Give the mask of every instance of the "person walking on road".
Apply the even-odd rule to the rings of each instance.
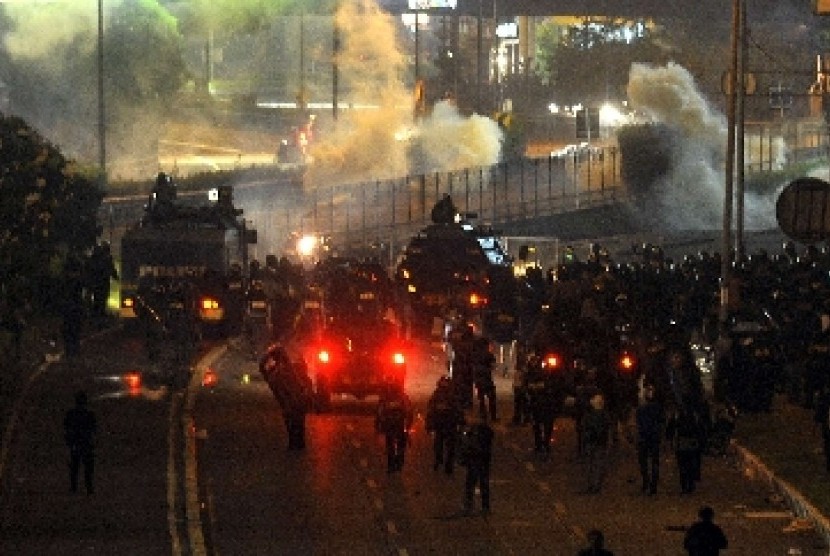
[[[481,509],[484,516],[490,513],[490,471],[492,456],[492,447],[494,431],[487,421],[486,417],[477,416],[471,425],[463,434],[461,444],[460,463],[466,467],[464,498],[464,514],[472,514],[475,490],[478,486],[481,498]]]
[[[385,439],[388,473],[398,472],[402,470],[405,459],[405,454],[409,438],[409,431],[413,423],[414,415],[411,400],[404,390],[403,384],[395,382],[390,382],[386,386],[379,403],[377,412],[375,425],[378,432],[384,435]]]
[[[642,492],[652,496],[656,494],[659,476],[660,448],[665,422],[664,412],[662,406],[657,399],[654,386],[649,384],[645,386],[643,403],[638,407],[635,415],[637,434],[637,451],[638,461],[642,482]]]
[[[704,506],[698,511],[699,520],[689,527],[684,537],[683,546],[689,556],[718,556],[721,550],[728,548],[728,541],[721,527],[714,523],[714,510],[708,506]]]
[[[666,436],[672,439],[677,463],[682,494],[690,494],[694,492],[697,483],[700,479],[701,469],[701,458],[705,433],[703,418],[691,402],[687,398],[669,419],[666,428]]]
[[[95,414],[88,407],[88,398],[86,392],[80,391],[75,394],[75,406],[66,412],[63,423],[65,440],[70,452],[69,466],[70,470],[70,489],[74,494],[78,489],[78,483],[81,465],[84,469],[84,482],[88,494],[93,494],[94,490],[93,482],[94,470],[94,439],[97,428],[97,422]]]
[[[433,393],[428,402],[426,418],[426,427],[428,432],[433,434],[433,448],[434,458],[433,469],[437,471],[443,465],[446,474],[452,474],[456,456],[455,452],[459,429],[464,423],[464,414],[459,405],[450,379],[446,376],[440,378]]]
[[[607,453],[610,436],[611,418],[605,407],[604,397],[600,394],[595,394],[590,400],[588,409],[582,419],[580,425],[582,430],[584,450],[587,461],[587,476],[589,483],[587,487],[587,492],[593,494],[599,493],[603,484],[607,463]]]
[[[604,547],[604,535],[599,529],[595,529],[588,532],[587,537],[589,543],[590,543],[588,547],[579,551],[576,556],[614,556],[614,553]]]

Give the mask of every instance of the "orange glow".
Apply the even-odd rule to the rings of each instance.
[[[219,302],[212,298],[206,297],[201,300],[201,304],[202,308],[206,310],[217,309],[219,308]]]
[[[479,294],[474,292],[469,295],[469,302],[471,306],[475,307],[482,306],[487,304],[487,299]]]
[[[620,368],[624,371],[630,371],[634,369],[636,365],[636,361],[634,357],[630,354],[624,353],[620,360]]]
[[[560,365],[561,361],[559,356],[555,354],[549,354],[544,357],[543,363],[543,367],[553,370],[557,369]]]
[[[134,300],[128,297],[122,300],[122,306],[128,308],[132,308],[134,305]]]
[[[142,380],[141,373],[137,371],[129,371],[123,375],[123,380],[129,390],[136,390],[140,389],[142,384]]]
[[[214,387],[218,382],[218,376],[216,372],[212,369],[207,369],[204,374],[202,380],[202,387]]]

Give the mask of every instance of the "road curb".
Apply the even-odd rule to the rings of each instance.
[[[763,463],[761,459],[750,451],[733,440],[732,445],[735,449],[742,469],[749,474],[764,481],[778,494],[783,498],[787,505],[793,512],[796,517],[808,520],[813,526],[818,534],[824,539],[826,545],[830,548],[830,520],[825,516],[813,505],[792,485],[779,477]]]

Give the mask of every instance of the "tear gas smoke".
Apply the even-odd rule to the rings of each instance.
[[[728,127],[726,118],[712,107],[698,89],[691,74],[681,66],[672,62],[663,67],[637,63],[631,65],[627,92],[632,108],[645,114],[655,122],[663,123],[675,132],[676,139],[671,151],[671,170],[661,183],[652,189],[663,196],[653,200],[659,207],[667,224],[676,229],[716,229],[721,226],[724,195],[724,166]],[[766,229],[775,226],[774,199],[747,194],[745,198],[745,229]]]
[[[0,34],[0,39],[17,76],[10,81],[10,109],[34,126],[69,158],[92,163],[97,160],[98,139],[97,130],[98,114],[97,69],[98,11],[95,2],[68,1],[33,5],[23,3],[0,6],[11,22],[11,28]],[[154,101],[138,102],[127,94],[120,95],[116,87],[108,86],[106,92],[107,159],[110,176],[131,178],[154,173],[157,165],[157,143],[162,124],[163,107]],[[124,4],[124,0],[108,0],[105,4],[104,21],[109,22],[113,13]],[[153,7],[149,3],[144,6],[148,11]]]
[[[414,96],[412,87],[406,85],[407,72],[411,71],[397,40],[397,28],[392,17],[381,10],[375,0],[341,3],[335,19],[342,39],[337,61],[345,102],[349,106],[372,106],[372,108],[339,110],[337,122],[322,116],[320,138],[312,150],[313,163],[306,174],[305,187],[313,187],[399,177],[416,173],[457,170],[463,168],[497,163],[500,155],[502,134],[497,124],[488,118],[476,115],[464,118],[450,102],[438,102],[429,116],[420,121],[414,121]]]

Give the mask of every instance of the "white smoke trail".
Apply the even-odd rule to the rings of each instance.
[[[321,139],[312,149],[313,162],[306,175],[306,188],[369,181],[377,179],[401,177],[415,172],[450,171],[468,167],[497,163],[500,155],[502,134],[497,124],[488,118],[476,115],[465,117],[449,102],[437,103],[430,115],[420,122],[414,120],[414,88],[406,84],[410,67],[397,38],[398,29],[393,18],[379,8],[376,0],[360,0],[341,4],[335,20],[342,38],[340,53],[337,58],[339,74],[343,77],[344,100],[351,106],[372,106],[372,108],[340,110],[336,123],[323,116]]]
[[[724,164],[728,128],[726,118],[714,109],[698,89],[692,75],[680,65],[671,62],[663,67],[637,63],[631,65],[627,91],[632,108],[648,115],[652,120],[666,125],[674,131],[677,139],[672,149],[671,171],[662,184],[658,184],[654,191],[661,191],[664,197],[658,200],[664,212],[664,219],[677,229],[704,228],[717,228],[721,226],[725,176]],[[774,225],[774,200],[747,194],[745,198],[745,227],[750,228],[768,228]]]

